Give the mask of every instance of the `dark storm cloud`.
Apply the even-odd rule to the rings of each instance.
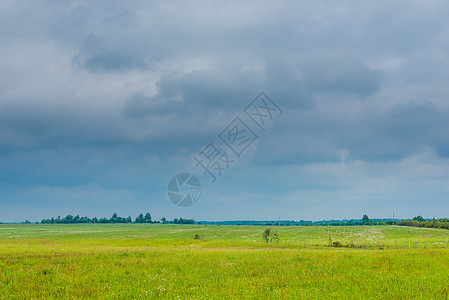
[[[273,164],[282,163],[286,164],[297,163],[332,161],[341,161],[339,150],[344,149],[349,149],[351,159],[375,161],[386,161],[397,160],[417,152],[423,147],[428,146],[435,150],[437,154],[447,158],[449,143],[446,137],[449,126],[447,119],[448,109],[438,110],[436,106],[430,102],[408,102],[400,104],[396,104],[385,111],[373,107],[373,103],[362,103],[346,102],[338,103],[342,96],[333,99],[338,102],[334,105],[344,109],[357,105],[362,107],[349,112],[342,112],[338,109],[287,111],[283,119],[278,122],[275,133],[264,138],[262,144],[264,148],[263,152],[258,153],[258,158],[262,161]]]
[[[145,96],[141,94],[132,95],[125,103],[124,110],[125,115],[130,118],[141,117],[152,114],[171,114],[176,113],[181,119],[183,114],[187,117],[193,114],[207,116],[207,114],[219,111],[231,111],[240,110],[263,88],[266,81],[264,77],[264,73],[260,71],[247,71],[223,67],[223,69],[217,70],[203,70],[193,71],[180,75],[174,75],[172,74],[161,77],[157,84],[158,92],[154,97]]]
[[[303,74],[306,87],[313,92],[321,93],[338,92],[355,94],[361,97],[366,97],[378,91],[381,85],[382,76],[380,71],[373,70],[361,61],[345,55],[340,55],[328,54],[312,58],[306,61],[301,69]]]
[[[135,13],[127,11],[122,11],[112,16],[100,21],[92,26],[92,31],[83,40],[80,51],[73,58],[73,62],[75,66],[82,67],[92,72],[120,72],[132,70],[147,70],[154,69],[158,59],[156,56],[161,54],[160,48],[153,45],[158,37],[153,37],[153,28],[145,28],[141,23],[141,17]],[[87,22],[83,17],[79,22]],[[75,17],[79,17],[76,13]]]
[[[304,207],[316,200],[331,205],[326,198],[346,199],[357,207],[355,195],[364,194],[367,202],[380,200],[372,185],[385,187],[384,199],[410,197],[410,179],[403,175],[423,170],[428,179],[415,194],[434,193],[439,200],[448,193],[440,185],[447,177],[444,171],[449,155],[448,124],[449,28],[446,13],[449,5],[443,1],[380,1],[368,4],[355,1],[326,2],[320,3],[307,1],[219,3],[198,1],[192,2],[136,1],[131,4],[117,1],[3,1],[0,5],[0,77],[0,183],[0,204],[8,202],[8,213],[16,216],[14,203],[35,194],[39,205],[46,206],[46,194],[54,206],[58,197],[78,200],[89,195],[99,203],[114,190],[125,198],[140,197],[135,203],[142,206],[149,205],[143,195],[155,195],[150,204],[168,210],[159,202],[166,184],[163,177],[192,166],[190,158],[212,139],[263,89],[286,112],[255,145],[220,191],[216,190],[215,207],[246,196],[245,190],[252,190],[251,200],[261,196],[261,207],[253,217],[269,217],[270,202],[256,191],[280,195],[280,203]],[[397,189],[381,179],[389,173]],[[209,214],[206,201],[201,215]],[[304,198],[308,201],[292,204]]]
[[[132,43],[125,43],[117,47],[105,45],[105,42],[94,36],[89,36],[84,41],[81,52],[73,58],[73,62],[75,65],[83,67],[92,72],[109,72],[114,71],[119,72],[131,70],[135,69],[142,70],[150,69],[151,64],[144,59],[136,49]]]

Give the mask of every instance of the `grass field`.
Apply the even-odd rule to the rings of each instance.
[[[133,299],[137,298],[204,299],[246,298],[261,299],[317,299],[330,298],[377,299],[381,298],[394,299],[414,298],[449,299],[449,230],[387,226],[334,227],[270,227],[279,233],[280,243],[263,243],[262,232],[266,227],[254,226],[180,225],[138,224],[21,225],[1,224],[0,229],[0,299],[47,298],[90,298]],[[329,236],[343,245],[352,247],[329,247]],[[199,240],[193,238],[197,234],[201,236]]]

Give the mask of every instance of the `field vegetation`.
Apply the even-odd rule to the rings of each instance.
[[[177,299],[221,299],[225,298],[280,299],[304,298],[309,299],[337,298],[370,299],[386,298],[391,299],[416,298],[445,299],[449,297],[449,259],[449,231],[444,229],[391,226],[352,226],[344,227],[322,226],[286,226],[272,227],[250,226],[186,225],[153,224],[1,224],[0,229],[0,299],[61,298],[65,299],[86,298],[141,299],[154,298]]]

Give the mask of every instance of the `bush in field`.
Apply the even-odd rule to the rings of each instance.
[[[264,230],[262,235],[264,240],[266,243],[279,242],[279,237],[278,233],[277,233],[273,231],[269,228],[268,228]]]
[[[339,241],[335,241],[332,243],[333,247],[343,247],[343,246]]]

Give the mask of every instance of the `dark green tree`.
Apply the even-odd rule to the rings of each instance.
[[[118,217],[117,213],[114,213],[110,219],[109,218],[110,223],[117,223],[118,221]]]
[[[139,214],[139,215],[137,218],[136,216],[135,223],[144,223],[144,218],[143,214]]]
[[[151,213],[146,213],[144,218],[144,222],[147,223],[152,223],[152,218],[150,214]]]
[[[367,225],[368,224],[370,220],[368,216],[367,215],[363,215],[362,219],[362,223],[363,225]]]
[[[420,222],[423,222],[424,220],[424,218],[422,216],[418,215],[419,216],[415,216],[412,220]]]

